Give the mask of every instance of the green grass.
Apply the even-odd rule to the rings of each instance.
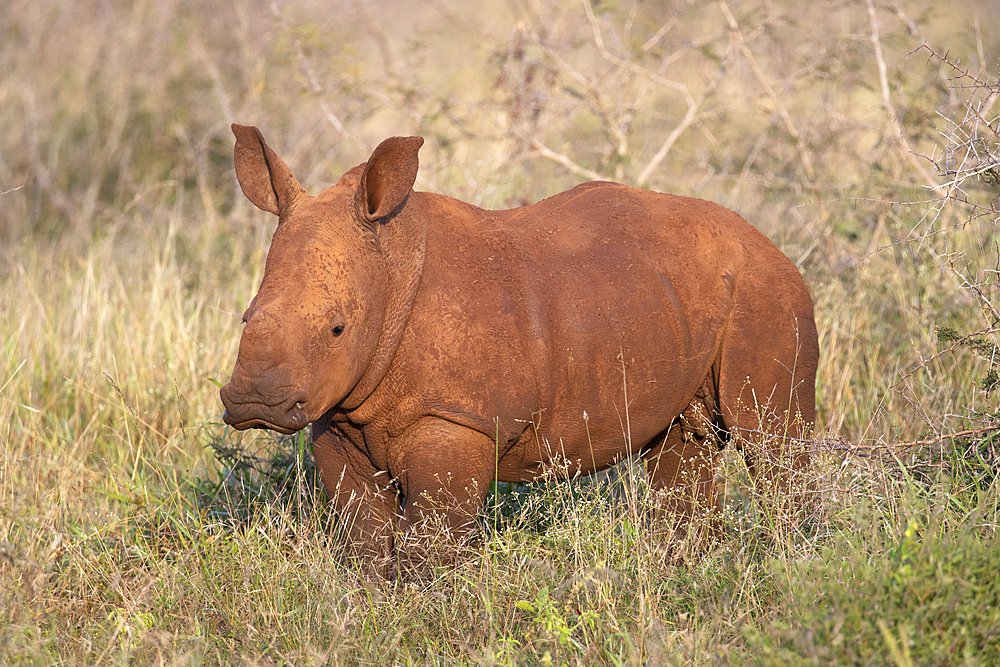
[[[64,520],[61,534],[42,524],[16,535],[15,561],[2,566],[7,586],[3,648],[8,659],[92,664],[105,661],[229,663],[235,656],[257,663],[350,664],[384,661],[394,664],[634,664],[782,664],[817,660],[825,664],[993,664],[1000,649],[1000,594],[996,580],[1000,510],[997,483],[962,458],[918,480],[910,467],[889,463],[872,472],[851,475],[836,486],[840,494],[806,525],[788,525],[787,517],[755,515],[752,496],[733,500],[726,514],[724,535],[708,549],[668,543],[652,534],[641,501],[601,485],[555,483],[532,489],[520,512],[496,526],[487,520],[481,540],[470,546],[461,564],[414,582],[367,581],[341,554],[332,525],[309,482],[310,461],[287,457],[298,445],[291,437],[261,452],[249,472],[276,468],[284,474],[232,476],[231,459],[221,458],[216,473],[157,485],[170,495],[149,494],[150,480],[119,491],[116,515],[89,527]]]
[[[970,174],[996,143],[997,122],[989,100],[995,77],[975,81],[926,51],[906,55],[925,40],[973,75],[995,71],[997,16],[975,2],[940,11],[931,4],[874,5],[892,106],[910,150],[948,162],[948,175],[897,142],[879,79],[867,4],[734,3],[696,2],[672,9],[656,4],[602,3],[589,14],[579,2],[485,3],[473,14],[458,5],[420,14],[359,8],[332,14],[327,3],[250,4],[162,2],[102,6],[51,0],[0,13],[0,394],[0,663],[13,665],[136,664],[452,664],[456,665],[993,664],[1000,662],[1000,481],[995,425],[996,182]],[[418,186],[493,207],[533,201],[571,186],[592,172],[635,183],[689,110],[680,85],[702,106],[649,176],[648,187],[720,200],[758,224],[801,268],[815,300],[820,341],[814,511],[804,518],[784,514],[751,489],[740,459],[728,454],[720,474],[728,495],[721,536],[711,544],[669,539],[650,517],[646,488],[625,468],[626,484],[581,480],[496,489],[459,564],[416,580],[370,581],[344,555],[304,440],[227,430],[217,392],[234,364],[242,312],[259,282],[273,223],[244,200],[232,175],[230,121],[256,123],[312,192],[334,180],[388,134],[426,135]],[[938,185],[958,178],[957,191],[929,190],[928,177]],[[610,56],[594,43],[595,24]]]
[[[924,484],[917,481],[902,467],[898,478],[887,482],[892,493],[846,506],[833,521],[840,530],[822,543],[807,563],[772,562],[772,576],[789,582],[785,605],[794,610],[743,630],[749,651],[765,663],[806,660],[827,664],[994,664],[1000,657],[1000,597],[996,574],[1000,556],[997,540],[998,502],[994,468],[986,478],[963,460],[948,475],[938,474]],[[852,539],[845,537],[848,530],[862,533]]]

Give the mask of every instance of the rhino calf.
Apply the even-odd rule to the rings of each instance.
[[[808,434],[814,419],[818,343],[811,298],[797,269],[769,240],[737,214],[707,201],[651,192],[607,182],[586,183],[527,207],[491,212],[440,194],[413,191],[421,137],[392,137],[380,144],[369,158],[315,198],[308,194],[255,128],[234,125],[236,174],[244,194],[258,207],[279,217],[259,290],[243,316],[244,327],[232,379],[221,391],[225,422],[240,430],[257,426],[289,434],[312,424],[313,451],[327,492],[344,521],[351,548],[385,574],[404,543],[432,518],[459,537],[473,528],[491,481],[532,481],[554,466],[568,475],[595,473],[632,454],[644,458],[652,487],[675,490],[669,510],[682,517],[717,502],[714,478],[720,447],[731,439],[739,446],[754,477],[780,478],[782,469],[800,470],[808,463],[808,453],[789,454],[794,440]]]

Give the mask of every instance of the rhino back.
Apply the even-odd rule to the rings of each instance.
[[[394,383],[413,414],[396,416],[400,424],[427,413],[461,423],[497,438],[506,455],[500,469],[519,479],[533,475],[532,463],[546,458],[546,444],[560,453],[602,467],[622,452],[622,440],[629,434],[634,451],[663,429],[663,416],[680,414],[704,381],[715,356],[732,303],[734,284],[747,269],[746,252],[760,254],[759,239],[786,263],[785,257],[745,221],[726,209],[700,200],[663,195],[607,183],[585,184],[532,206],[506,211],[486,211],[440,195],[416,193],[409,203],[428,226],[426,257],[420,289],[394,367]]]

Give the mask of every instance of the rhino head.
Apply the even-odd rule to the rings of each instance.
[[[236,173],[243,192],[256,207],[278,216],[278,224],[268,254],[261,286],[243,316],[244,328],[231,380],[221,390],[225,422],[238,429],[267,428],[289,434],[301,429],[373,382],[362,382],[386,342],[387,316],[393,304],[390,260],[380,239],[381,228],[400,213],[410,193],[418,167],[417,152],[424,140],[418,137],[393,137],[383,142],[365,164],[348,172],[338,183],[317,197],[309,196],[286,165],[266,144],[258,129],[234,124]]]

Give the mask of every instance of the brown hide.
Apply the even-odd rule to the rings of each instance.
[[[316,198],[308,195],[255,129],[235,125],[237,174],[243,191],[256,206],[280,216],[260,289],[244,316],[245,327],[232,380],[221,390],[226,422],[237,428],[264,427],[288,433],[312,424],[314,451],[327,491],[347,522],[352,547],[369,556],[392,555],[403,535],[435,516],[459,535],[470,529],[491,481],[530,481],[554,467],[566,474],[593,473],[635,453],[644,457],[653,487],[682,490],[671,508],[683,515],[715,502],[714,473],[720,445],[733,438],[756,476],[779,477],[781,468],[802,469],[808,455],[787,455],[793,439],[807,434],[814,417],[814,388],[818,346],[811,299],[796,268],[770,241],[735,213],[710,202],[640,190],[613,183],[586,183],[529,207],[490,212],[442,195],[412,191],[421,138],[389,138],[362,164]]]

